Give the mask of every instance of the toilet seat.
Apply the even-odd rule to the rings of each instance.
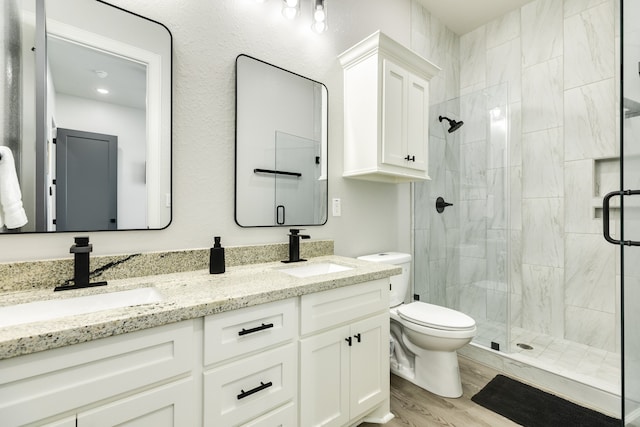
[[[422,302],[414,301],[414,302],[398,307],[397,312],[400,318],[412,323],[429,328],[448,331],[466,331],[475,330],[475,320],[465,314],[452,309]]]

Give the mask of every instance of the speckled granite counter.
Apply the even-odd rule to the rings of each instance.
[[[54,293],[51,289],[4,293],[0,306],[4,306],[57,298],[65,298],[151,286],[160,291],[165,299],[158,303],[101,311],[93,313],[0,328],[0,359],[4,359],[107,337],[222,312],[387,277],[401,273],[400,267],[362,261],[355,259],[331,255],[312,258],[306,263],[329,262],[351,267],[351,270],[303,278],[297,278],[278,270],[292,266],[276,262],[228,267],[222,275],[210,275],[207,270],[201,270],[125,279],[111,280],[107,287],[92,288]]]

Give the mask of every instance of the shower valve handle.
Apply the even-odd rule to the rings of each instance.
[[[438,197],[436,201],[436,209],[438,213],[442,213],[444,211],[446,207],[453,206],[453,204],[451,203],[446,202],[442,197]]]

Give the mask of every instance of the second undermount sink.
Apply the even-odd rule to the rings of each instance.
[[[293,267],[278,269],[285,273],[299,278],[303,278],[320,275],[345,271],[352,270],[352,267],[345,266],[328,262],[323,263],[311,263]]]
[[[163,296],[156,288],[150,287],[76,297],[39,301],[9,306],[0,307],[0,327],[54,319],[63,317],[90,313],[105,310],[153,303],[163,301]]]

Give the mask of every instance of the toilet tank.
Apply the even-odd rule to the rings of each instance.
[[[383,263],[394,265],[402,266],[402,274],[390,277],[391,284],[390,297],[390,307],[396,306],[404,302],[410,285],[410,273],[411,255],[406,253],[394,252],[384,252],[375,254],[360,256],[358,259],[367,261]]]

